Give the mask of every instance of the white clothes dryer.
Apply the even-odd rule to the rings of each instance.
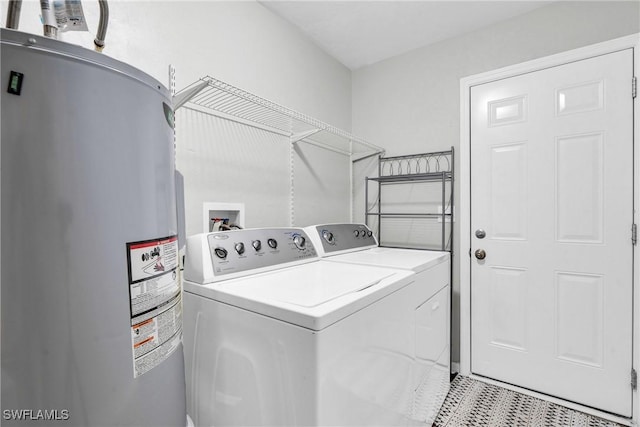
[[[416,283],[413,271],[325,261],[319,258],[314,246],[303,229],[280,228],[229,231],[196,235],[187,238],[184,292],[184,338],[188,411],[196,426],[229,425],[426,425],[414,416],[421,371],[415,357],[421,312],[415,301],[426,300],[424,288]]]
[[[415,273],[415,283],[420,286],[427,299],[416,300],[416,349],[415,354],[407,356],[416,358],[419,377],[416,387],[415,407],[412,417],[430,424],[434,421],[450,388],[450,258],[449,252],[380,247],[372,231],[364,224],[341,223],[343,224],[322,224],[306,227],[306,231],[323,260],[336,262],[407,270]]]

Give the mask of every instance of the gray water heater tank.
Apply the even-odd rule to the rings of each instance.
[[[16,31],[1,29],[1,263],[1,349],[2,425],[125,426],[184,426],[186,422],[185,384],[182,339],[181,288],[178,275],[177,228],[174,177],[174,151],[171,100],[167,89],[151,77],[134,68],[88,49]]]

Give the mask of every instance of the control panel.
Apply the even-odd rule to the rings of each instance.
[[[346,223],[342,224],[326,224],[318,225],[306,228],[309,233],[313,233],[317,235],[314,241],[321,244],[321,251],[328,255],[338,252],[363,249],[377,246],[378,244],[373,232],[364,224],[357,224]]]
[[[245,229],[208,233],[206,237],[213,269],[213,275],[218,276],[243,272],[317,257],[316,250],[306,234],[302,229],[288,228],[274,228],[272,229]]]

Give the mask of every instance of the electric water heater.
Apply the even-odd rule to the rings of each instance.
[[[1,349],[2,425],[127,426],[182,426],[186,425],[184,366],[182,344],[181,286],[179,282],[174,167],[173,113],[169,91],[145,73],[102,54],[64,42],[11,30],[1,29],[1,264]]]

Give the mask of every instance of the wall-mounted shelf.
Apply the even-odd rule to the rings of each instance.
[[[305,142],[349,156],[353,162],[376,155],[384,154],[384,149],[352,135],[345,131],[306,115],[255,95],[209,76],[205,76],[179,92],[173,98],[174,110],[186,106],[205,113],[289,137],[291,143]]]
[[[411,155],[379,158],[378,171],[378,177],[367,177],[365,181],[365,193],[366,205],[365,220],[368,226],[375,218],[378,239],[381,246],[421,248],[433,248],[445,251],[452,251],[453,234],[454,190],[454,151],[453,147],[448,151],[444,151]],[[416,247],[416,242],[399,242],[395,241],[390,245],[384,244],[388,237],[383,234],[385,220],[422,220],[437,224],[439,241],[434,243],[420,242]],[[383,187],[402,185],[404,184],[426,184],[420,187],[423,193],[438,207],[436,212],[428,210],[433,208],[433,203],[424,203],[410,206],[406,212],[388,211],[382,196]],[[370,199],[370,182],[377,183],[377,197],[372,206]],[[417,234],[415,229],[409,234]],[[398,208],[397,204],[391,207]]]

